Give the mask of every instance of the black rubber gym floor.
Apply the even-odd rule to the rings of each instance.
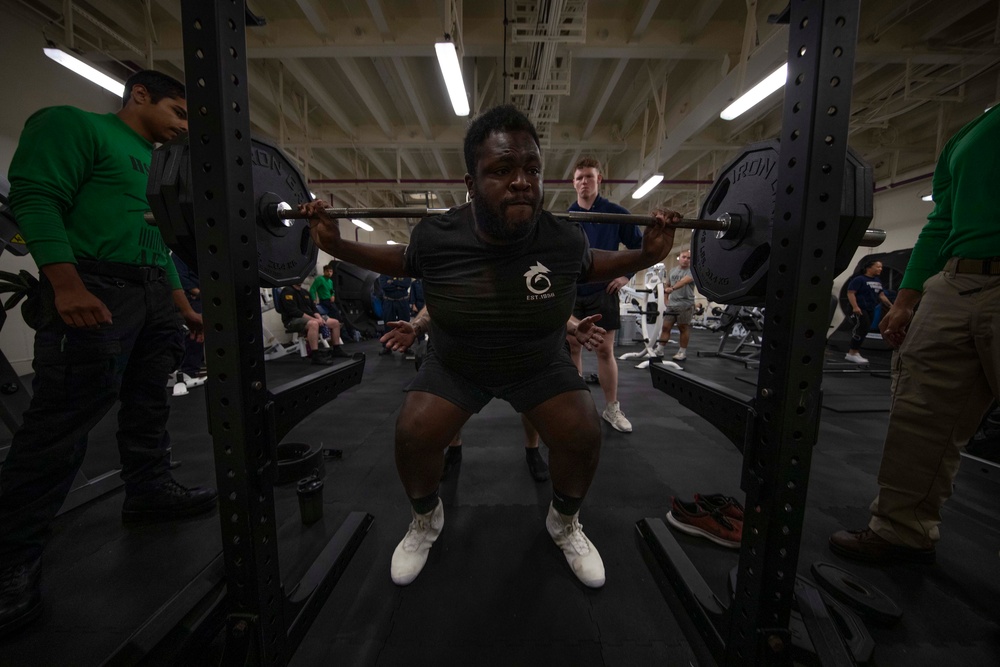
[[[276,489],[282,573],[293,583],[351,511],[369,512],[375,523],[291,662],[297,665],[697,665],[695,656],[644,562],[634,534],[637,519],[665,516],[671,495],[720,492],[741,496],[739,453],[713,427],[652,387],[647,372],[619,361],[621,406],[635,427],[632,434],[620,434],[605,424],[601,466],[580,518],[607,566],[607,586],[595,592],[579,584],[543,529],[551,486],[532,482],[525,465],[520,421],[508,404],[494,401],[464,429],[464,459],[458,474],[443,485],[446,527],[419,579],[405,589],[392,585],[388,573],[390,555],[409,522],[408,504],[397,480],[392,453],[393,423],[414,365],[397,355],[379,358],[375,342],[348,346],[369,356],[363,382],[306,419],[285,440],[344,450],[343,460],[326,462],[324,520],[303,528],[293,485]],[[1000,665],[1000,635],[995,601],[1000,597],[1000,522],[997,517],[997,484],[965,465],[947,507],[936,566],[871,567],[840,560],[825,548],[831,531],[864,526],[887,420],[888,377],[856,372],[825,375],[824,388],[842,410],[825,409],[810,482],[799,572],[807,576],[813,561],[834,562],[880,587],[905,610],[895,628],[868,627],[877,642],[874,661],[881,667]],[[97,665],[221,551],[217,514],[179,524],[126,529],[120,523],[121,490],[59,517],[44,562],[45,611],[40,622],[0,642],[1,665]],[[185,484],[213,484],[214,474],[203,389],[172,399],[171,429],[177,478]],[[725,600],[727,572],[736,564],[737,553],[682,534],[679,540],[719,597]],[[690,356],[684,368],[749,395],[755,373],[736,361]],[[108,417],[92,435],[86,470],[93,476],[115,465],[114,422]],[[288,357],[268,363],[269,382],[278,383],[312,371],[304,360]],[[715,350],[715,334],[696,330],[691,349]],[[871,352],[873,367],[887,369],[888,355]],[[593,355],[586,356],[585,372],[596,371]],[[601,389],[594,385],[595,401],[603,408]]]

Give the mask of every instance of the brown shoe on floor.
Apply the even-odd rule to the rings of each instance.
[[[859,531],[838,531],[831,536],[829,542],[830,549],[836,554],[849,559],[878,564],[886,564],[894,562],[910,562],[922,564],[934,564],[936,556],[934,548],[922,549],[892,544],[869,528]]]

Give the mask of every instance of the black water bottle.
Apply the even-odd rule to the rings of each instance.
[[[313,475],[302,479],[298,483],[297,492],[302,523],[306,525],[310,525],[322,519],[323,515],[323,481],[317,476]]]

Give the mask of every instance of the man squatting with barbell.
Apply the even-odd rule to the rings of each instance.
[[[339,258],[383,274],[412,276],[423,280],[431,334],[427,354],[415,378],[408,384],[395,431],[395,459],[401,480],[412,506],[412,523],[391,557],[391,577],[397,585],[407,585],[418,576],[444,524],[443,506],[438,496],[444,449],[467,420],[495,397],[503,399],[528,418],[549,446],[553,497],[545,523],[550,535],[563,552],[574,574],[588,587],[601,587],[605,580],[604,562],[583,531],[577,516],[598,465],[601,436],[600,420],[588,388],[564,349],[568,322],[573,309],[577,283],[610,280],[662,261],[673,245],[674,226],[682,218],[675,212],[655,212],[639,250],[605,251],[591,249],[578,223],[560,222],[542,210],[542,159],[537,132],[527,117],[508,104],[485,112],[471,123],[464,140],[465,180],[472,201],[443,215],[422,219],[412,231],[409,246],[361,244],[341,238],[338,221],[327,217],[321,200],[301,206],[301,213],[310,219],[312,237],[319,247]]]

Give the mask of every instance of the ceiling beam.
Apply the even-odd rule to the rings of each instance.
[[[590,137],[603,113],[606,106],[629,62],[628,59],[619,59],[616,63],[611,75],[607,78],[603,92],[594,107],[589,120],[581,136],[585,140]]]
[[[401,57],[393,56],[391,61],[406,94],[406,98],[414,112],[425,138],[432,139],[432,132],[425,112],[420,101],[411,76],[409,72],[406,64]]]
[[[324,40],[332,38],[327,25],[327,17],[320,4],[312,0],[295,0],[300,10],[317,34]]]
[[[722,4],[722,0],[701,0],[700,2],[692,3],[694,7],[684,24],[681,30],[681,36],[683,41],[690,42],[698,38],[718,10]]]
[[[284,62],[285,68],[314,99],[317,103],[347,135],[354,136],[355,128],[346,114],[328,92],[326,87],[308,70],[303,62],[292,59]]]
[[[366,79],[356,61],[349,59],[341,59],[336,62],[345,74],[372,117],[386,136],[391,138],[395,136],[393,125]]]
[[[365,0],[373,20],[381,36],[386,39],[392,38],[392,33],[386,20],[384,12],[382,8],[380,0]]]
[[[660,0],[646,0],[637,15],[636,20],[631,33],[630,41],[636,41],[646,32],[653,15],[660,4]]]

